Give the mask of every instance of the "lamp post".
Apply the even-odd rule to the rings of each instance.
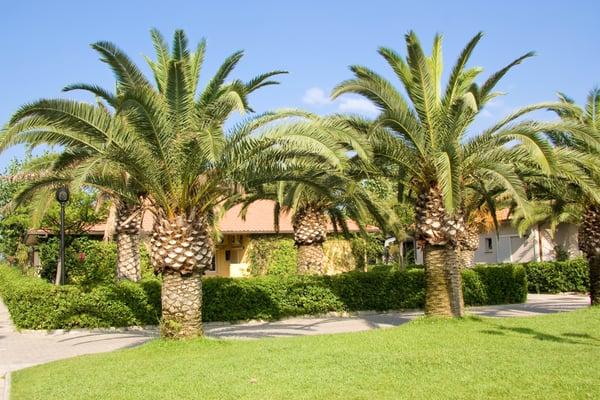
[[[60,205],[60,246],[59,261],[57,267],[56,285],[63,285],[65,282],[65,233],[64,227],[65,223],[65,205],[69,199],[69,191],[67,187],[60,187],[56,192],[56,199]]]

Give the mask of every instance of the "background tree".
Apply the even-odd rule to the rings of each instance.
[[[580,249],[588,259],[590,279],[590,295],[592,304],[600,304],[600,88],[595,88],[588,94],[586,104],[582,107],[577,106],[573,100],[564,94],[559,93],[559,100],[562,107],[549,107],[568,125],[579,125],[581,130],[548,130],[546,134],[555,146],[556,158],[559,164],[552,177],[540,176],[530,169],[525,171],[531,195],[536,203],[535,212],[527,217],[519,215],[516,222],[521,232],[535,224],[547,223],[552,231],[561,223],[567,222],[579,224],[578,244]]]
[[[465,234],[464,217],[462,212],[464,187],[474,181],[485,181],[495,186],[502,186],[521,206],[526,200],[525,188],[513,165],[520,159],[529,158],[545,173],[551,172],[553,165],[552,147],[540,134],[548,124],[530,121],[514,122],[520,117],[533,110],[544,109],[544,104],[533,105],[517,111],[478,135],[467,138],[465,132],[485,105],[500,93],[493,91],[498,82],[514,67],[533,54],[528,52],[492,75],[479,86],[475,81],[483,69],[479,67],[467,67],[468,61],[482,34],[477,34],[464,48],[451,71],[446,87],[442,90],[441,78],[443,65],[441,35],[436,35],[430,57],[425,55],[415,33],[409,32],[406,36],[406,59],[389,48],[380,48],[379,52],[391,67],[401,84],[406,96],[382,76],[363,66],[350,66],[355,78],[340,83],[333,91],[333,98],[348,93],[360,94],[371,101],[381,111],[369,130],[374,144],[374,152],[382,171],[391,171],[405,191],[411,194],[416,216],[416,240],[424,252],[427,284],[426,311],[427,315],[463,315],[463,304],[457,250]],[[513,147],[506,146],[510,142],[521,143]]]

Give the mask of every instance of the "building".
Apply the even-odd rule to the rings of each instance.
[[[583,255],[578,248],[577,232],[579,228],[575,225],[563,223],[558,225],[554,233],[548,225],[542,224],[534,226],[521,237],[518,233],[516,228],[512,226],[508,210],[502,210],[498,212],[499,230],[497,234],[495,231],[480,233],[479,238],[479,247],[475,254],[474,260],[475,264],[506,263],[510,262],[519,263],[538,261],[553,261],[561,256],[571,258]],[[423,264],[423,252],[417,248],[415,261],[419,264]]]
[[[242,205],[237,205],[226,212],[218,225],[222,235],[221,241],[216,244],[212,267],[205,275],[212,276],[240,277],[249,275],[248,251],[257,237],[271,235],[278,235],[292,237],[293,233],[291,214],[282,212],[279,218],[279,232],[275,231],[274,216],[274,202],[269,200],[259,200],[249,206],[243,219],[240,215]],[[341,271],[331,265],[340,259],[352,257],[350,245],[346,240],[335,239],[333,236],[326,251],[326,269],[329,274]],[[39,256],[35,250],[35,245],[37,241],[49,235],[44,229],[29,230],[27,243],[34,247],[31,263],[35,266],[39,265]],[[151,233],[153,222],[153,215],[147,211],[143,216],[142,227],[142,239],[148,239]],[[93,225],[86,231],[86,235],[102,239],[106,231],[106,223]],[[351,233],[359,233],[359,228],[355,221],[347,221],[348,228]],[[346,262],[347,269],[354,268],[354,262]],[[367,227],[368,231],[375,232],[379,230],[374,227]],[[328,231],[334,234],[334,228],[330,223]]]

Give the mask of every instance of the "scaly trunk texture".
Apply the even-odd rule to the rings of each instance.
[[[462,269],[467,268],[473,268],[474,266],[475,251],[467,249],[460,249],[459,251],[458,249],[458,254],[459,264]]]
[[[600,206],[596,205],[587,205],[578,234],[578,241],[580,250],[584,252],[588,260],[589,267],[590,287],[590,296],[592,305],[600,305]]]
[[[292,220],[294,232],[294,237],[295,243],[298,248],[297,263],[297,269],[299,274],[323,274],[324,258],[323,243],[326,239],[327,225],[327,218],[323,210],[312,206],[308,206],[297,211],[294,215]]]
[[[298,249],[297,253],[298,263],[297,267],[299,274],[323,274],[324,255],[323,242],[310,245],[298,245]]]
[[[118,208],[115,227],[117,250],[117,269],[116,274],[118,280],[128,280],[136,282],[141,281],[140,248],[140,233],[142,221],[142,213],[140,207],[129,207],[123,206]]]
[[[449,316],[462,316],[464,312],[460,266],[457,251],[459,244],[459,238],[465,235],[464,219],[461,214],[453,218],[446,213],[442,194],[438,187],[434,185],[425,192],[419,195],[415,209],[416,213],[416,237],[418,245],[424,249],[425,257],[426,281],[426,304],[425,308],[428,315]]]
[[[479,246],[479,229],[477,225],[472,223],[467,223],[463,234],[459,236],[458,249],[458,255],[459,265],[463,268],[470,268],[474,266],[474,258],[475,252]]]
[[[444,246],[425,244],[424,249],[424,257],[426,277],[426,288],[425,311],[426,315],[437,316],[452,316],[451,300],[450,298],[451,286],[448,280],[449,276],[446,272],[446,263],[447,251]]]
[[[161,336],[171,338],[188,338],[202,335],[201,309],[202,301],[202,285],[201,278],[204,271],[210,267],[213,254],[213,245],[206,220],[195,215],[168,218],[159,210],[156,217],[151,242],[152,263],[156,272],[161,272],[163,277],[162,292],[162,305]]]

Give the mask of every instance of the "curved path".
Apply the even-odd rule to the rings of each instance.
[[[140,330],[81,330],[48,332],[44,331],[27,331],[20,333],[16,331],[10,320],[9,314],[4,304],[0,300],[0,400],[5,389],[7,372],[60,359],[73,357],[78,355],[110,351],[137,346],[158,336],[156,329]],[[291,318],[273,322],[251,322],[238,324],[220,323],[205,323],[206,334],[211,337],[226,339],[254,339],[270,337],[299,336],[362,331],[371,329],[391,327],[400,325],[422,315],[422,311],[412,311],[382,313],[366,312],[358,313],[345,317]],[[473,307],[468,309],[469,314],[494,317],[520,317],[575,310],[589,305],[589,297],[577,294],[543,295],[530,294],[526,304]]]

